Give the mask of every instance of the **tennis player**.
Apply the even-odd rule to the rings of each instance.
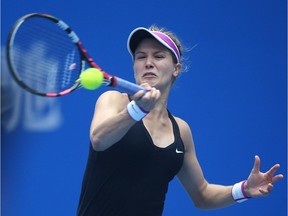
[[[182,48],[181,44],[174,34],[163,29],[153,26],[148,29],[144,28],[136,28],[130,35],[128,39],[128,49],[133,58],[133,66],[136,83],[146,88],[148,93],[140,91],[131,96],[115,91],[108,91],[102,94],[96,102],[94,115],[91,125],[90,137],[91,141],[88,161],[84,177],[77,214],[79,216],[161,216],[163,211],[166,193],[170,181],[177,176],[197,208],[204,209],[212,209],[224,207],[256,197],[262,197],[270,194],[273,189],[274,183],[283,178],[283,175],[274,173],[280,168],[279,164],[274,165],[270,170],[264,173],[260,171],[260,158],[256,155],[254,166],[247,179],[230,186],[211,184],[206,181],[196,156],[191,130],[185,121],[172,115],[167,108],[167,103],[171,87],[181,72],[182,60]]]

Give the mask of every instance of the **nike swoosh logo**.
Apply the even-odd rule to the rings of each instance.
[[[178,154],[185,153],[183,151],[179,150],[176,148],[176,153]]]

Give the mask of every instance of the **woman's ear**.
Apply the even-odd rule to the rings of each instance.
[[[175,71],[174,69],[173,75],[175,78],[179,76],[180,74],[181,69],[182,65],[179,63],[178,62],[175,66]]]

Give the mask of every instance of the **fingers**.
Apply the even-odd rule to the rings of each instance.
[[[282,179],[283,177],[283,175],[281,174],[275,175],[276,171],[281,167],[279,166],[281,165],[277,164],[275,165],[271,168],[270,169],[270,170],[265,173],[266,178],[271,180],[269,181],[272,183],[274,183]]]
[[[146,83],[142,83],[141,86],[145,88],[146,88],[147,91],[145,95],[144,95],[146,99],[158,99],[160,96],[160,91],[155,88],[156,87],[151,87],[150,85]]]
[[[133,95],[131,95],[132,100],[137,101],[139,100],[146,94],[150,91],[152,87],[148,84],[146,83],[142,83],[141,86],[145,88],[147,90],[145,94],[145,91],[143,90],[139,91]]]
[[[277,175],[272,178],[272,182],[273,184],[280,180],[284,178],[285,177],[281,174],[280,174],[278,175]]]
[[[259,192],[264,196],[267,196],[268,195],[273,191],[274,187],[274,183],[282,179],[284,177],[282,176],[284,175],[280,174],[278,175],[277,175],[272,178],[272,182],[267,184],[267,186],[263,187],[265,186],[263,186],[259,188]],[[279,165],[274,165],[277,166]]]
[[[136,101],[141,99],[143,96],[151,91],[152,87],[147,83],[143,83],[140,85],[146,89],[146,93],[142,90],[140,91],[139,91],[133,95],[132,94],[131,98]]]
[[[141,106],[146,110],[150,110],[153,109],[156,103],[160,97],[161,94],[160,91],[153,87],[141,98],[141,99],[136,102],[142,105]]]
[[[260,186],[259,191],[262,195],[266,196],[269,195],[272,191],[274,187],[272,183],[269,183],[266,189],[265,189],[261,187]]]
[[[275,165],[266,173],[267,175],[272,177],[272,183],[274,183],[282,179],[283,177],[283,175],[281,174],[275,175],[276,171],[281,167],[279,166],[281,165],[277,164]]]
[[[252,171],[256,173],[258,173],[260,170],[260,159],[258,155],[256,155],[255,158],[253,169]]]
[[[143,109],[148,112],[152,110],[157,102],[161,95],[161,92],[157,89],[155,87],[151,87],[150,85],[146,83],[142,83],[141,86],[147,89],[146,94],[144,91],[140,91],[135,94],[131,96],[131,99],[135,101],[139,107],[140,106]]]
[[[136,101],[142,98],[145,94],[144,90],[140,90],[142,91],[138,91],[137,93],[130,97],[132,98],[132,99]]]
[[[147,98],[156,99],[158,99],[160,95],[160,91],[153,87],[152,87],[148,93],[147,94]]]
[[[275,165],[271,168],[270,169],[267,173],[268,174],[272,176],[274,175],[276,171],[281,167],[279,166],[281,165],[277,164]]]

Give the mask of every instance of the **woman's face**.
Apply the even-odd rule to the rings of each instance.
[[[149,38],[141,41],[135,51],[134,56],[134,63],[133,67],[134,71],[134,74],[137,84],[146,83],[153,87],[155,87],[161,91],[168,87],[170,88],[175,78],[179,75],[180,69],[180,64],[174,64],[172,54],[168,49],[153,38]]]

